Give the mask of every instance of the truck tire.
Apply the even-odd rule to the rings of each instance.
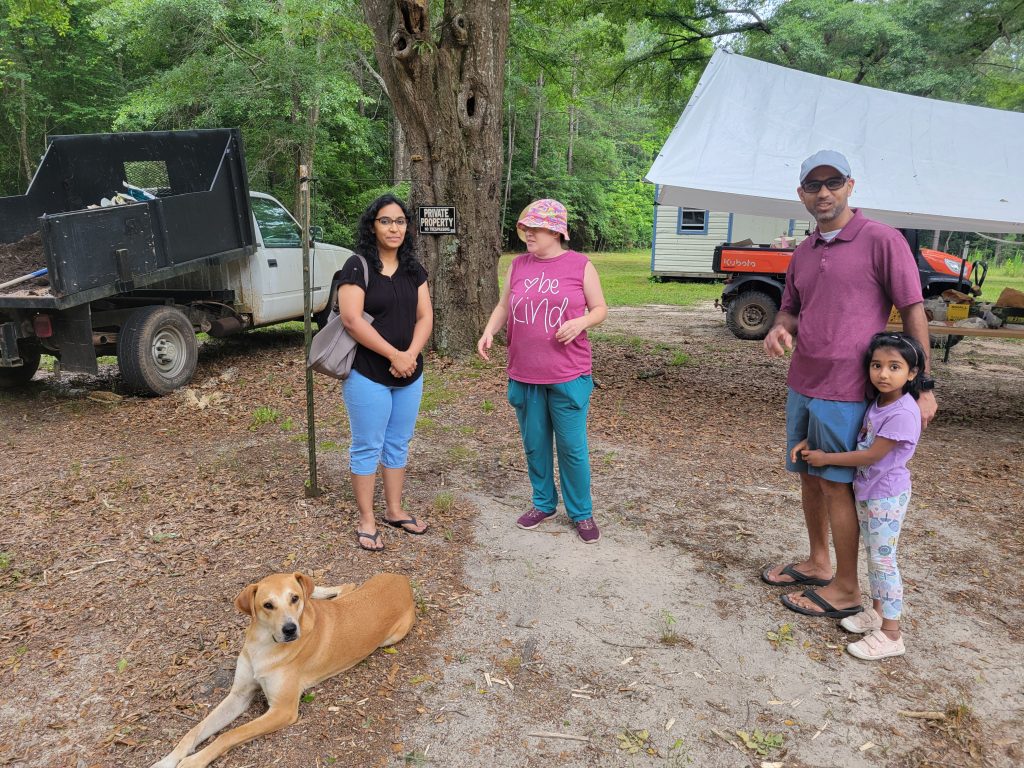
[[[760,291],[752,290],[744,292],[737,296],[729,303],[726,313],[726,324],[730,331],[738,338],[746,340],[759,340],[765,337],[773,324],[778,308],[777,302],[770,296]]]
[[[22,349],[19,344],[19,353],[23,362],[22,366],[11,368],[0,368],[0,389],[7,389],[25,385],[31,380],[39,368],[41,355],[38,350],[28,350]]]
[[[118,339],[117,355],[122,378],[128,389],[141,394],[164,395],[188,383],[194,375],[198,358],[198,345],[192,325],[184,313],[174,307],[161,305],[140,308],[133,312],[121,329]]]

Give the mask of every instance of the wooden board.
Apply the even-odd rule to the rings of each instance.
[[[929,327],[930,334],[945,335],[950,334],[962,336],[970,336],[996,338],[1005,338],[1024,339],[1024,326],[1004,327],[996,329],[986,328],[973,328],[959,327],[951,323],[939,322],[930,322]],[[886,326],[887,331],[899,332],[903,330],[902,323],[891,323]]]

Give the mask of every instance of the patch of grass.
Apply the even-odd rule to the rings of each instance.
[[[309,703],[315,700],[316,696],[314,692],[304,692],[301,697],[301,701],[304,703]]]
[[[508,675],[513,675],[519,671],[522,665],[522,658],[519,656],[513,656],[502,660],[498,663]]]
[[[295,426],[293,420],[289,417],[281,421],[280,426],[281,431],[290,431],[294,430]]]
[[[677,349],[673,354],[668,363],[671,366],[684,366],[690,364],[690,357],[687,353]]]
[[[445,491],[437,494],[434,499],[434,508],[437,513],[450,513],[454,506],[455,494],[449,491]]]
[[[990,268],[983,287],[981,300],[994,302],[1004,288],[1008,287],[1024,291],[1024,265],[1019,265],[1016,259],[1011,259],[999,266]]]
[[[428,764],[428,759],[425,752],[421,751],[407,752],[403,757],[403,762],[407,765],[412,765],[419,766]]]
[[[660,633],[659,640],[662,644],[671,646],[679,643],[681,639],[675,629],[678,620],[668,610],[661,610],[660,625]]]
[[[259,406],[253,414],[250,425],[250,429],[254,430],[258,429],[265,424],[278,422],[281,419],[282,415],[279,411],[273,408],[265,406]]]
[[[327,440],[318,442],[317,446],[319,450],[326,452],[336,452],[341,451],[346,447],[334,441]]]
[[[451,460],[458,463],[465,461],[467,461],[475,456],[476,452],[466,446],[460,445],[455,445],[448,449],[448,455]]]
[[[11,565],[13,561],[11,553],[6,552],[0,552],[0,571],[7,570]]]
[[[432,432],[437,430],[437,422],[429,417],[421,416],[416,419],[416,432]]]
[[[423,591],[422,585],[416,580],[411,580],[410,583],[414,593],[414,601],[419,615],[427,615],[429,608],[428,601]]]
[[[485,399],[482,404],[482,408],[485,413],[489,413],[495,411],[495,405],[491,400]]]
[[[421,412],[430,412],[447,403],[452,402],[455,398],[455,394],[447,390],[443,378],[438,375],[426,372],[422,375],[424,380],[423,394],[421,402]]]

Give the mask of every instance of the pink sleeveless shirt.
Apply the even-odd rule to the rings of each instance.
[[[567,382],[592,372],[592,356],[590,344],[585,331],[566,346],[556,339],[555,334],[565,321],[583,316],[587,310],[583,287],[584,272],[589,259],[583,254],[571,250],[551,259],[540,259],[529,253],[517,257],[512,264],[509,297],[509,315],[507,323],[508,357],[508,374],[511,379],[529,384],[551,384]]]

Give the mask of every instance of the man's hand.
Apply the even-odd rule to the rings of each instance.
[[[793,344],[793,339],[792,334],[781,325],[775,325],[769,331],[764,340],[764,348],[770,357],[784,357],[786,349],[792,350]]]
[[[934,418],[938,409],[937,402],[933,391],[921,392],[917,402],[921,413],[922,421],[922,428],[927,428],[929,424]]]
[[[795,464],[799,459],[802,452],[808,449],[808,442],[805,438],[797,444],[792,450],[790,456],[791,462]]]

